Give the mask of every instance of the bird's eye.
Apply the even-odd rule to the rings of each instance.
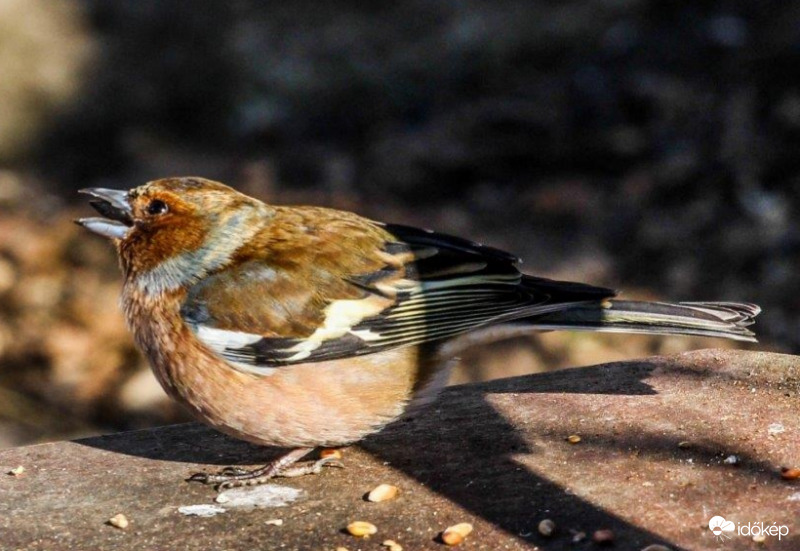
[[[167,204],[163,201],[155,199],[148,204],[147,209],[148,214],[153,215],[159,215],[168,212],[169,208]]]

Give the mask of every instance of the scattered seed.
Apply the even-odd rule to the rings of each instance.
[[[283,519],[271,519],[266,521],[265,522],[266,525],[278,526],[282,526],[284,522]]]
[[[338,449],[327,448],[320,451],[320,457],[323,459],[329,458],[342,459],[342,452]]]
[[[348,549],[344,547],[338,547],[337,546],[336,551],[348,551]]]
[[[377,527],[369,522],[363,521],[356,521],[351,523],[347,527],[347,531],[352,535],[358,537],[362,537],[366,538],[377,533]]]
[[[651,544],[642,549],[641,551],[671,551],[671,549],[663,545],[659,544]]]
[[[688,448],[692,445],[690,441],[682,441],[678,443],[678,447],[681,448]]]
[[[572,542],[575,543],[579,543],[586,539],[586,533],[582,531],[576,531],[578,532],[573,531],[573,535]]]
[[[800,478],[800,468],[794,467],[781,467],[781,477],[786,480],[795,480]]]
[[[381,502],[393,499],[397,496],[399,490],[396,486],[388,484],[381,484],[371,491],[370,491],[367,497],[368,501],[373,502]]]
[[[229,496],[223,493],[220,493],[214,500],[218,503],[228,503],[230,500]]]
[[[565,440],[571,444],[576,444],[580,442],[581,438],[578,434],[574,434],[567,437]]]
[[[556,529],[556,525],[554,521],[550,519],[545,519],[540,521],[538,525],[538,530],[541,535],[545,537],[550,537],[554,533]]]
[[[7,474],[11,475],[16,477],[21,475],[24,474],[25,470],[24,466],[20,465],[10,470]]]
[[[403,551],[403,550],[402,546],[393,540],[384,540],[381,545],[388,548],[388,551]]]
[[[460,545],[473,530],[473,525],[469,523],[460,523],[449,527],[441,534],[441,538],[444,543],[450,546]]]
[[[592,536],[592,540],[596,543],[601,545],[605,545],[613,543],[614,539],[614,532],[609,529],[601,529],[595,531]]]
[[[752,540],[757,543],[764,543],[766,540],[766,535],[762,532],[752,536]]]
[[[735,466],[740,464],[741,460],[738,455],[731,455],[727,457],[726,457],[723,462],[724,464],[733,465]]]
[[[125,515],[121,514],[117,514],[109,519],[107,523],[116,528],[124,530],[129,526],[129,522]]]

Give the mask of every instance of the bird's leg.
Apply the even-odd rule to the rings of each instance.
[[[342,467],[341,463],[332,457],[323,458],[306,465],[293,465],[299,460],[311,452],[314,448],[298,448],[280,457],[261,468],[249,470],[233,467],[227,467],[217,474],[197,473],[193,474],[188,480],[217,485],[219,490],[242,486],[250,486],[262,484],[276,477],[294,477],[319,473],[324,465]]]

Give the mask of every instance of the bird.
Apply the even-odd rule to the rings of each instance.
[[[226,434],[248,442],[288,450],[267,465],[251,470],[230,467],[216,473],[194,473],[189,479],[223,488],[260,484],[278,476],[297,476],[319,472],[323,466],[342,466],[331,456],[308,462],[298,462],[319,447],[339,447],[355,443],[435,399],[461,349],[489,338],[534,331],[573,330],[722,337],[739,341],[756,341],[750,326],[761,309],[755,304],[731,302],[656,302],[620,300],[612,289],[574,282],[559,281],[522,273],[516,255],[459,237],[404,225],[378,222],[347,211],[313,206],[270,205],[221,183],[199,177],[169,177],[126,190],[95,188],[81,190],[100,215],[76,220],[79,225],[114,242],[122,274],[121,307],[135,341],[167,394],[185,406],[195,418]]]

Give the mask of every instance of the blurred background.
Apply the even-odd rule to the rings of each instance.
[[[117,307],[120,279],[111,245],[71,224],[72,219],[92,212],[75,190],[91,186],[127,188],[164,176],[195,175],[218,179],[273,203],[313,203],[354,210],[370,217],[460,234],[522,255],[527,272],[612,286],[630,298],[753,301],[766,308],[757,326],[763,349],[800,352],[800,233],[796,215],[800,193],[800,3],[783,1],[527,0],[411,0],[399,3],[115,0],[0,0],[0,447],[134,428],[187,419],[177,407],[168,403],[133,345]],[[459,382],[728,344],[713,340],[554,333],[484,347],[466,356],[453,380]]]

